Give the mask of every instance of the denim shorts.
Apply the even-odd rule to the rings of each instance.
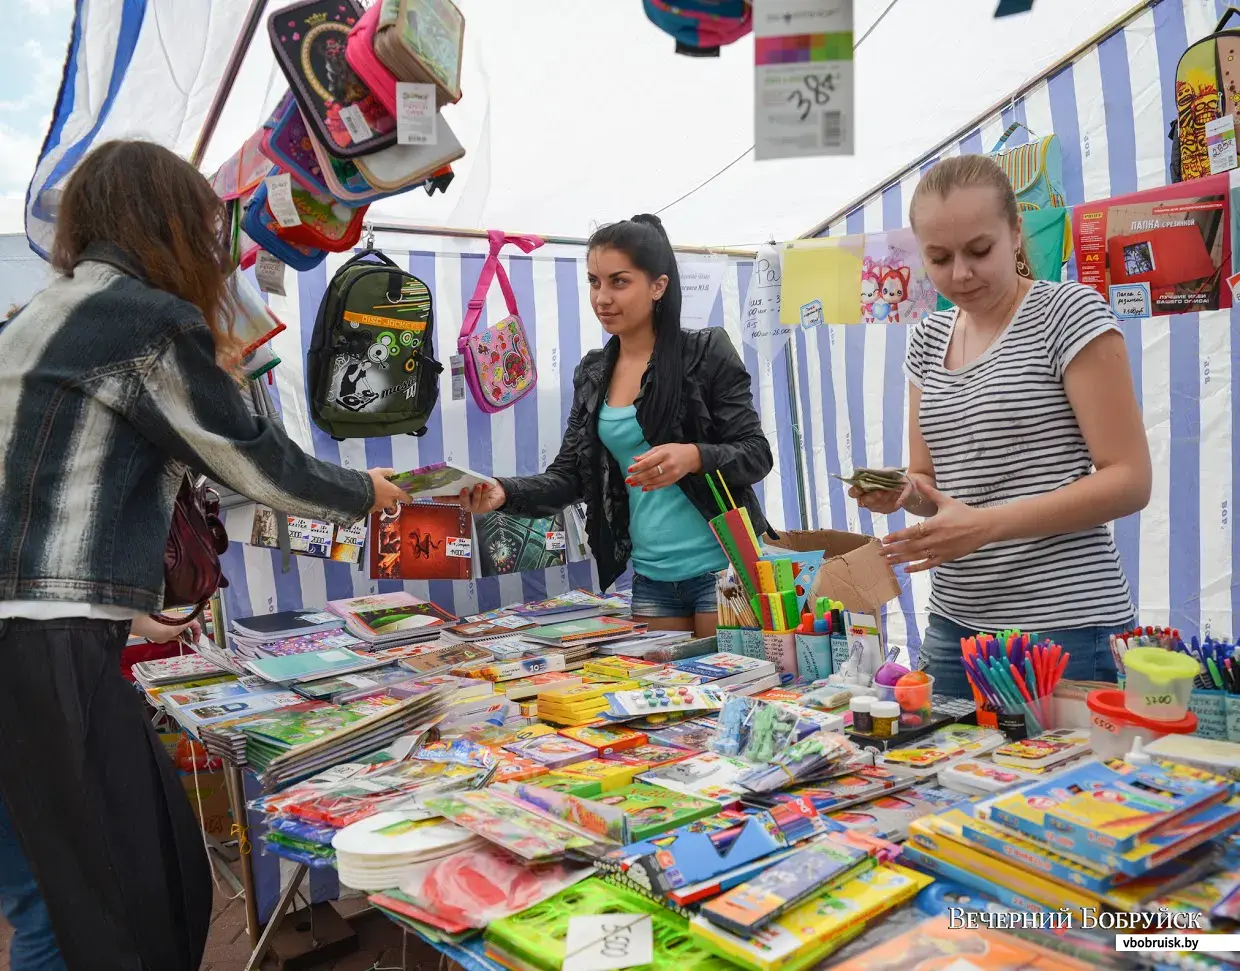
[[[973,698],[962,661],[961,639],[977,633],[936,614],[932,614],[917,658],[917,667],[935,678],[934,693],[957,698]],[[1132,624],[1119,627],[1092,627],[1038,632],[1039,639],[1048,639],[1062,646],[1070,658],[1064,674],[1065,679],[1116,682],[1117,674],[1109,645],[1110,636],[1130,628]]]
[[[680,581],[664,581],[648,579],[635,571],[632,586],[632,613],[634,617],[659,618],[690,618],[697,614],[712,614],[717,611],[716,576],[710,573]]]

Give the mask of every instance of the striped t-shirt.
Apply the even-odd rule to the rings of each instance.
[[[905,367],[909,379],[921,390],[920,429],[932,457],[937,489],[974,507],[991,506],[1051,492],[1091,473],[1093,462],[1063,385],[1064,372],[1077,353],[1094,339],[1119,327],[1099,293],[1078,283],[1034,282],[1010,324],[978,358],[955,371],[944,368],[944,360],[958,315],[955,309],[930,315],[912,327]],[[1129,588],[1108,525],[1039,539],[998,542],[933,570],[930,610],[972,630],[991,631],[1014,627],[1032,631],[1128,624],[1134,615]]]

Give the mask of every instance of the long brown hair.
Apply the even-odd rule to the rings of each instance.
[[[1017,257],[1018,272],[1027,278],[1032,278],[1032,268],[1024,245],[1018,204],[1012,184],[1002,168],[992,159],[984,155],[962,155],[939,161],[924,175],[915,188],[909,210],[911,223],[916,231],[913,215],[917,201],[932,194],[944,199],[953,189],[977,186],[990,187],[999,193],[1002,211],[1020,241]]]
[[[227,283],[233,268],[226,240],[226,208],[206,180],[191,164],[157,144],[130,139],[106,142],[90,152],[70,177],[61,197],[52,252],[53,267],[68,276],[85,249],[92,243],[110,243],[124,252],[150,284],[199,307],[215,338],[218,356],[224,357],[233,350],[232,304]]]

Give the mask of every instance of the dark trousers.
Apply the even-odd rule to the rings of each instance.
[[[210,873],[201,834],[176,774],[150,724],[136,690],[119,675],[119,658],[129,627],[124,623],[71,619],[51,621],[0,620],[0,792],[49,914],[68,971],[197,971],[208,931],[212,899]]]

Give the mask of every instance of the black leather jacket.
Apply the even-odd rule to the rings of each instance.
[[[724,330],[717,327],[685,332],[683,340],[683,390],[674,419],[664,428],[653,427],[645,402],[645,386],[652,370],[648,367],[636,400],[638,424],[651,447],[674,442],[698,445],[704,473],[688,476],[677,485],[707,520],[720,513],[704,474],[721,472],[736,502],[749,510],[755,531],[760,535],[769,528],[752,486],[766,477],[773,467],[772,453],[753,404],[750,376]],[[603,590],[625,570],[632,552],[625,474],[598,437],[598,420],[618,353],[618,339],[613,338],[604,348],[587,353],[574,374],[574,398],[561,449],[544,474],[500,480],[508,499],[504,510],[518,516],[551,516],[574,503],[585,500],[587,533]]]

